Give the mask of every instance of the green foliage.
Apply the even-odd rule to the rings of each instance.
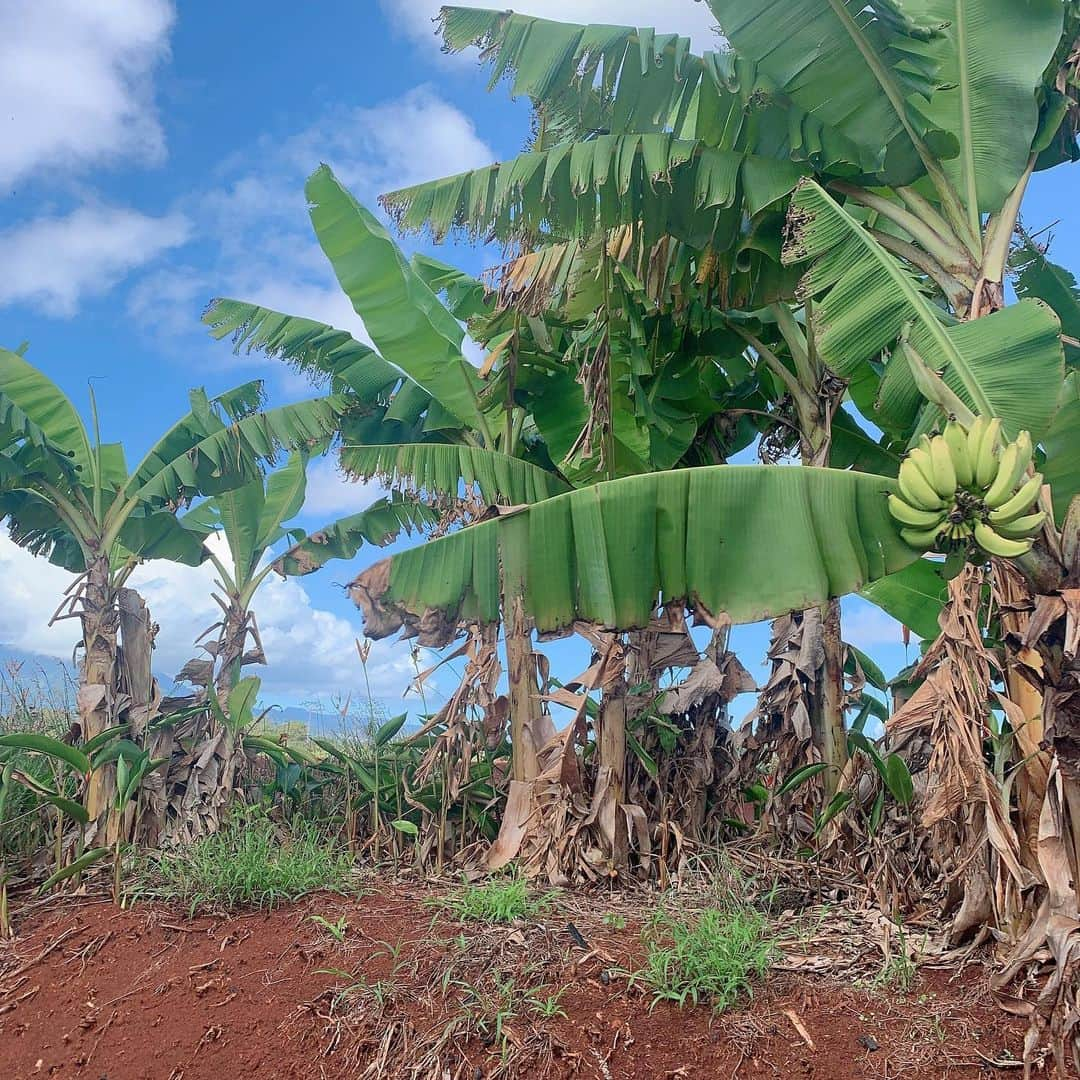
[[[670,1001],[680,1006],[710,1004],[717,1013],[729,1008],[743,995],[752,995],[754,981],[763,978],[778,954],[767,920],[761,913],[732,899],[722,906],[708,908],[695,917],[682,918],[666,907],[659,908],[650,919],[643,932],[646,955],[644,966],[631,974],[631,981],[644,983],[653,993],[653,1002]]]
[[[535,898],[531,895],[528,883],[524,878],[512,874],[506,879],[493,879],[482,884],[463,887],[456,895],[431,901],[431,905],[447,910],[463,921],[493,924],[504,924],[530,919],[541,913],[550,906],[554,894],[550,893]]]
[[[328,890],[346,893],[355,891],[352,859],[311,824],[296,821],[288,829],[257,812],[232,815],[217,833],[204,837],[187,848],[161,854],[142,868],[141,879],[135,889],[138,896],[184,905],[192,916],[201,911],[234,910],[245,908],[269,909],[313,892]]]
[[[530,506],[517,515],[480,524],[392,557],[388,593],[373,599],[414,612],[440,607],[456,618],[494,620],[499,614],[499,556],[523,558],[526,601],[540,631],[564,629],[577,618],[625,629],[647,625],[661,593],[666,601],[682,597],[713,612],[725,612],[736,622],[750,622],[815,605],[860,588],[913,562],[917,554],[899,539],[884,498],[896,486],[891,479],[851,472],[760,466],[721,466],[645,475],[604,483]],[[383,629],[390,633],[398,624],[389,621]]]

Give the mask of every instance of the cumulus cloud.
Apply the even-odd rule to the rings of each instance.
[[[265,691],[271,697],[303,700],[315,694],[361,694],[364,685],[354,641],[363,632],[359,620],[315,606],[300,581],[270,575],[258,592],[254,605],[269,664],[254,671],[262,677]],[[72,576],[16,546],[0,528],[0,574],[5,583],[5,603],[0,606],[0,647],[62,660],[70,660],[79,636],[77,620],[65,620],[49,628],[47,624]],[[162,678],[169,679],[197,652],[192,642],[221,615],[211,596],[215,574],[211,566],[188,568],[165,562],[150,562],[137,569],[130,582],[143,595],[161,629],[156,642],[154,669]],[[407,643],[381,642],[374,645],[368,667],[375,696],[397,699],[412,677],[412,667]],[[228,560],[224,541],[214,538],[220,556]]]
[[[563,22],[590,23],[651,27],[662,33],[678,33],[691,38],[694,50],[699,52],[715,47],[717,41],[716,20],[707,4],[699,0],[678,0],[666,5],[658,5],[655,0],[529,0],[528,4],[514,5],[527,14]],[[417,42],[430,43],[433,49],[439,45],[433,22],[442,4],[442,0],[379,0],[389,21]],[[466,3],[459,6],[492,7],[490,3]]]
[[[0,307],[18,303],[40,308],[50,315],[72,317],[85,297],[103,295],[130,271],[148,264],[167,251],[186,243],[191,231],[187,217],[175,212],[157,218],[130,209],[104,206],[82,206],[64,217],[39,217],[0,232],[0,247],[4,249],[5,271],[0,280]]]
[[[335,518],[361,512],[384,494],[386,490],[376,482],[358,482],[347,479],[337,467],[334,458],[324,457],[315,462],[309,467],[305,502],[303,511],[306,519],[326,523]]]
[[[182,209],[199,224],[201,234],[214,237],[219,247],[213,264],[172,266],[147,275],[130,291],[128,305],[135,322],[157,337],[162,347],[215,364],[249,368],[266,364],[258,354],[229,358],[226,344],[212,346],[198,326],[198,316],[211,297],[224,295],[331,324],[370,344],[366,330],[339,285],[312,232],[303,194],[304,179],[325,160],[361,202],[375,210],[377,197],[383,191],[492,162],[496,154],[479,136],[471,119],[428,87],[420,86],[399,97],[363,108],[332,108],[306,128],[283,140],[260,140],[250,152],[234,155],[219,168],[217,185],[185,202]],[[310,392],[310,387],[274,361],[280,389],[291,395]],[[258,172],[250,172],[250,161],[259,161]]]
[[[11,185],[44,168],[78,169],[129,159],[155,163],[165,156],[165,142],[154,104],[152,78],[155,67],[168,55],[168,38],[175,16],[170,0],[6,0],[0,7],[0,100],[3,104],[3,137],[0,141],[0,184]]]
[[[496,155],[480,136],[472,120],[427,85],[416,87],[401,97],[367,107],[331,111],[318,122],[286,142],[282,155],[306,175],[322,161],[330,164],[342,181],[362,200],[372,200],[381,192],[490,164]]]
[[[903,625],[880,608],[854,596],[844,603],[842,628],[844,640],[867,652],[871,652],[884,646],[903,646]]]

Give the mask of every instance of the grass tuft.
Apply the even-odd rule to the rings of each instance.
[[[480,885],[467,886],[452,896],[430,901],[431,905],[451,911],[462,920],[492,924],[508,924],[520,919],[529,919],[540,913],[550,905],[552,893],[536,898],[530,896],[526,879],[516,876],[512,876],[507,879],[490,881]]]
[[[661,907],[649,921],[643,933],[646,950],[646,964],[631,975],[631,982],[642,982],[654,992],[653,1006],[662,1001],[671,1001],[681,1006],[709,1003],[717,1013],[733,1005],[743,993],[752,997],[752,983],[764,976],[777,954],[766,918],[758,910],[734,904],[708,908],[695,918],[684,920]]]
[[[268,909],[320,890],[351,892],[353,863],[349,855],[333,846],[311,825],[297,821],[287,830],[264,817],[231,816],[217,833],[201,839],[183,851],[163,853],[143,870],[137,896],[185,904],[191,915],[208,910]]]

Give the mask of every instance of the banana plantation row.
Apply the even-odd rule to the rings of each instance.
[[[383,207],[400,231],[501,244],[504,263],[483,281],[423,254],[407,259],[381,222],[322,165],[305,187],[314,234],[374,345],[304,317],[219,298],[203,317],[213,334],[303,370],[323,396],[267,409],[257,382],[211,398],[203,392],[134,469],[21,352],[0,352],[0,514],[16,541],[73,573],[57,614],[82,621],[76,738],[5,734],[2,800],[21,784],[57,811],[52,888],[132,844],[163,848],[214,830],[231,800],[249,793],[260,756],[294,805],[331,816],[352,848],[432,867],[516,864],[555,883],[668,876],[693,849],[737,841],[847,866],[893,917],[932,904],[948,922],[948,942],[996,941],[999,993],[1032,1021],[1028,1051],[1072,1046],[1080,994],[1080,288],[1021,221],[1032,175],[1079,158],[1080,5],[1073,0],[959,4],[928,0],[709,0],[728,45],[697,56],[681,37],[628,28],[559,24],[507,12],[445,7],[439,25],[448,51],[478,48],[492,84],[531,101],[536,120],[528,149],[513,159],[383,196]],[[406,740],[394,720],[360,748],[319,741],[316,753],[251,736],[259,687],[258,587],[268,574],[302,575],[413,531],[425,540],[366,569],[349,586],[373,640],[398,632],[465,661],[461,687]],[[164,698],[152,674],[152,618],[128,578],[148,558],[214,564],[222,615],[181,675],[191,695]],[[859,593],[925,640],[920,661],[894,686],[892,715],[865,685],[886,686],[874,663],[843,641],[839,599]],[[303,506],[308,461],[331,451],[353,479],[379,478],[389,493],[366,509],[307,536],[290,524]],[[769,679],[748,722],[733,729],[728,706],[754,683],[727,645],[732,625],[773,618]],[[555,677],[538,642],[574,632],[590,643],[587,671]],[[63,762],[53,788],[25,768],[28,751]],[[479,368],[465,358],[463,326],[487,355]],[[870,715],[886,721],[883,739],[865,735]],[[712,633],[702,653],[687,620]]]

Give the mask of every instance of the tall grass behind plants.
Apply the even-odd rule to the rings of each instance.
[[[59,666],[51,670],[42,665],[33,666],[19,660],[9,660],[0,666],[0,735],[31,732],[63,739],[77,718],[75,699],[76,684],[67,669]],[[8,867],[9,872],[52,842],[54,814],[27,785],[10,782],[4,785],[3,810],[0,820],[0,866]],[[74,777],[56,773],[56,763],[43,755],[17,750],[0,750],[0,776],[10,767],[59,790],[67,784],[66,794],[75,798]]]
[[[188,847],[148,857],[138,871],[134,893],[138,898],[160,900],[184,906],[190,915],[211,911],[229,911],[245,908],[270,909],[317,891],[357,892],[355,861],[337,840],[311,822],[295,819],[287,824],[272,819],[260,807],[236,808],[216,833],[204,837]]]

